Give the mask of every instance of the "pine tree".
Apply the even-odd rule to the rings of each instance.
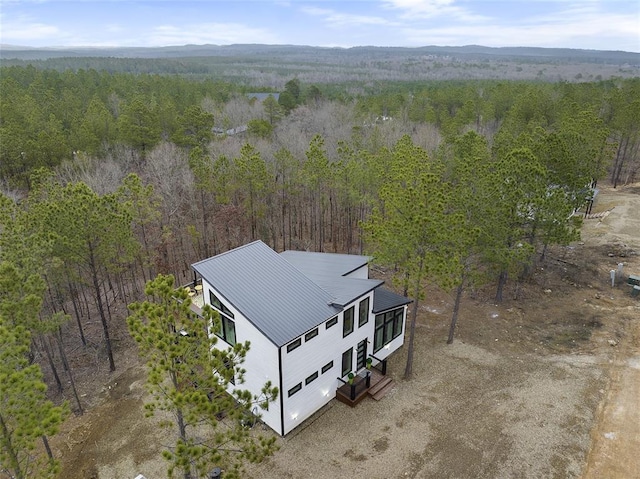
[[[407,380],[412,374],[413,357],[417,312],[424,290],[424,283],[428,278],[437,279],[446,277],[447,272],[456,267],[448,248],[448,226],[450,221],[446,207],[450,200],[450,194],[442,179],[442,165],[429,159],[426,151],[412,143],[408,136],[404,136],[396,144],[390,157],[388,181],[381,187],[380,202],[364,226],[370,248],[376,261],[394,267],[395,279],[410,290],[414,301],[409,332],[407,361],[404,375]]]
[[[192,311],[190,298],[184,288],[175,289],[174,277],[160,275],[147,284],[146,290],[149,300],[130,305],[131,315],[128,320],[130,332],[138,344],[140,355],[145,359],[148,369],[147,385],[154,399],[145,405],[150,416],[159,410],[169,412],[175,417],[178,436],[175,445],[162,452],[169,463],[169,477],[181,471],[184,479],[198,479],[215,467],[223,468],[225,478],[239,478],[244,461],[259,462],[275,450],[275,439],[254,434],[244,425],[256,407],[265,408],[278,396],[278,389],[267,382],[259,395],[236,388],[244,382],[245,371],[242,366],[250,343],[237,343],[226,348],[218,347],[216,335],[211,332],[221,329],[219,314],[206,305],[199,316]]]
[[[0,266],[0,465],[0,472],[5,472],[16,479],[37,478],[52,478],[58,470],[58,462],[52,457],[46,458],[36,452],[36,442],[42,439],[48,447],[47,437],[56,433],[67,412],[66,405],[56,406],[46,398],[46,388],[39,365],[30,363],[29,358],[31,339],[29,324],[37,321],[37,317],[42,304],[43,282],[38,276],[23,277],[15,266],[5,261]]]

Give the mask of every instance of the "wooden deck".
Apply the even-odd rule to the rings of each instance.
[[[377,369],[373,368],[367,372],[371,373],[368,386],[365,377],[358,375],[352,384],[345,384],[336,390],[336,399],[341,402],[350,406],[354,407],[366,397],[369,396],[376,400],[380,400],[393,388],[395,384],[391,378],[382,374]]]

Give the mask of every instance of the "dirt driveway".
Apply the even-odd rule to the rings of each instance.
[[[603,189],[593,212],[611,211],[606,217],[585,221],[583,242],[553,250],[530,284],[511,293],[502,305],[491,304],[489,290],[466,296],[454,345],[444,344],[453,301],[449,295],[431,292],[420,308],[413,379],[403,381],[404,350],[390,360],[390,373],[397,385],[382,401],[366,400],[353,409],[335,401],[279,442],[280,450],[264,463],[247,468],[247,479],[338,477],[343,478],[632,478],[640,469],[639,455],[640,413],[640,303],[621,285],[611,289],[609,271],[623,261],[626,273],[640,270],[640,186],[616,190]],[[149,479],[166,478],[166,467],[159,455],[164,445],[172,442],[172,435],[144,417],[144,371],[135,361],[109,382],[93,409],[83,416],[71,418],[52,443],[63,464],[60,479],[132,479],[141,472]]]
[[[626,327],[626,334],[622,335],[607,369],[610,379],[609,387],[604,401],[600,404],[598,421],[592,432],[592,445],[583,477],[585,479],[596,479],[606,477],[612,479],[626,479],[640,476],[640,309],[635,304],[632,319]],[[588,224],[587,236],[589,243],[595,246],[610,243],[626,244],[639,253],[640,251],[640,185],[628,187],[613,195],[610,190],[605,190],[605,194],[599,203],[599,209],[603,211],[613,208],[610,214],[600,222]],[[640,275],[640,264],[636,261],[627,266],[628,273]]]

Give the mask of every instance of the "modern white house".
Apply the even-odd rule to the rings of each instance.
[[[341,398],[340,391],[346,391],[347,403],[369,387],[370,377],[368,366],[386,366],[386,358],[403,345],[407,308],[411,300],[382,288],[383,281],[368,278],[369,256],[293,251],[276,252],[260,240],[251,243],[191,265],[201,282],[197,289],[202,292],[204,303],[209,304],[220,313],[223,328],[215,333],[220,338],[216,347],[225,348],[239,342],[250,341],[250,348],[243,366],[246,370],[245,383],[236,385],[258,395],[267,380],[279,388],[280,394],[267,410],[260,411],[262,421],[280,435],[286,435],[335,397]],[[348,384],[350,372],[355,376],[353,385]]]

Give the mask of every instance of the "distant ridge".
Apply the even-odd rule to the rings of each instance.
[[[497,58],[512,59],[520,58],[535,59],[567,59],[575,61],[618,64],[630,63],[640,65],[640,53],[617,51],[572,49],[565,48],[517,47],[487,47],[478,45],[456,46],[390,47],[361,46],[348,48],[287,45],[245,44],[220,45],[205,44],[197,45],[154,47],[44,47],[37,48],[12,45],[0,45],[0,59],[45,60],[50,58],[77,57],[146,58],[212,57],[276,55],[287,54],[299,55],[320,53],[324,56],[331,53],[341,56],[346,56],[366,54],[377,57],[386,57],[400,53],[407,55],[426,55],[449,56],[453,55],[467,59]]]

